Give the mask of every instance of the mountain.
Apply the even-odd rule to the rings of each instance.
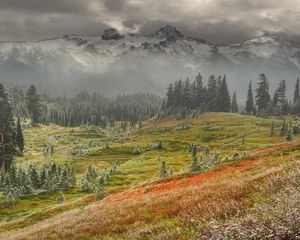
[[[55,94],[72,94],[81,90],[98,91],[107,95],[133,92],[138,91],[151,91],[159,94],[163,94],[168,83],[188,76],[192,78],[196,73],[201,72],[206,79],[211,74],[226,74],[231,88],[236,89],[240,94],[244,94],[247,85],[250,80],[256,80],[258,74],[265,72],[271,81],[271,88],[274,88],[279,80],[285,79],[293,84],[299,72],[300,60],[300,43],[294,42],[288,38],[267,34],[260,37],[242,42],[225,45],[216,45],[199,38],[187,37],[173,26],[167,25],[148,35],[130,34],[123,35],[115,29],[106,29],[103,34],[91,36],[67,35],[61,38],[56,38],[32,42],[0,42],[0,80],[10,86],[17,85],[24,87],[31,83],[35,83],[39,87]]]

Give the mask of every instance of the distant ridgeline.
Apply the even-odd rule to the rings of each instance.
[[[238,104],[236,92],[235,91],[231,97],[229,92],[225,75],[216,77],[212,75],[209,77],[207,86],[203,85],[202,77],[200,72],[192,83],[188,78],[184,81],[180,80],[169,85],[166,95],[166,99],[163,103],[162,108],[162,114],[171,115],[175,114],[177,118],[184,118],[192,113],[215,112],[240,112],[244,114],[253,115],[264,117],[275,115],[300,114],[299,78],[297,79],[295,87],[294,96],[292,101],[286,97],[286,80],[281,81],[272,98],[269,91],[269,83],[265,74],[260,74],[258,77],[258,81],[254,97],[251,80],[248,89],[246,102],[242,109],[240,109],[242,104]]]
[[[121,95],[117,97],[108,98],[97,93],[91,94],[83,92],[73,97],[59,97],[53,98],[47,95],[42,96],[38,95],[39,101],[37,109],[38,114],[37,121],[44,124],[53,123],[66,127],[74,127],[84,125],[97,125],[102,127],[106,127],[109,124],[113,125],[115,121],[121,121],[128,122],[133,125],[148,118],[155,116],[161,106],[162,99],[156,95],[145,93],[138,93],[130,95]],[[28,94],[24,94],[22,90],[15,88],[11,90],[13,106],[16,114],[23,118],[32,118],[32,114],[28,112],[27,102],[29,97]]]

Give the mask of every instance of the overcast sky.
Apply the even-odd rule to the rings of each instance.
[[[210,41],[218,43],[236,41],[253,37],[260,35],[264,32],[284,32],[300,35],[300,0],[0,0],[0,40],[35,40],[59,36],[72,33],[85,34],[100,34],[108,26],[116,28],[123,32],[138,32],[145,33],[152,32],[165,24],[171,24],[175,26],[186,35],[200,37]]]

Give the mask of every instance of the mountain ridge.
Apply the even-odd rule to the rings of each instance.
[[[30,83],[36,84],[42,88],[49,88],[56,92],[63,89],[72,92],[77,92],[81,90],[99,90],[109,94],[120,94],[124,90],[128,93],[145,89],[162,95],[168,83],[181,78],[192,77],[200,71],[206,79],[211,74],[226,74],[229,78],[229,84],[234,85],[239,93],[250,80],[256,79],[257,75],[264,71],[272,79],[271,88],[275,87],[278,81],[284,78],[294,80],[298,76],[300,64],[300,44],[289,39],[272,35],[266,35],[237,43],[222,45],[214,44],[200,38],[188,37],[181,33],[177,28],[170,25],[166,25],[152,33],[144,35],[131,33],[123,34],[114,29],[106,29],[103,34],[84,36],[73,34],[66,35],[60,38],[53,38],[29,42],[0,42],[0,80],[10,85],[20,85],[24,87]]]

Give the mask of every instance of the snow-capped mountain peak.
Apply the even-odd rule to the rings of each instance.
[[[177,41],[175,40],[184,38],[184,35],[174,27],[170,25],[165,25],[165,26],[161,28],[153,33],[149,35],[151,37],[161,39],[166,39],[170,41]]]
[[[236,86],[245,84],[249,81],[255,79],[258,74],[264,72],[279,80],[288,76],[294,78],[298,75],[300,63],[300,44],[275,35],[266,35],[238,43],[218,46],[209,43],[201,39],[185,36],[173,26],[167,25],[148,35],[128,34],[122,35],[115,29],[106,29],[101,35],[83,36],[73,34],[62,37],[33,42],[0,42],[0,81],[4,81],[10,84],[14,82],[18,83],[33,82],[42,86],[64,86],[69,84],[73,87],[77,86],[74,82],[80,83],[77,88],[91,86],[93,90],[100,86],[101,91],[118,93],[124,91],[124,84],[132,83],[136,90],[153,89],[157,91],[163,91],[167,84],[179,78],[191,77],[199,71],[205,76],[212,74],[226,74],[231,81],[237,81]],[[86,81],[93,81],[93,84],[85,84]]]

